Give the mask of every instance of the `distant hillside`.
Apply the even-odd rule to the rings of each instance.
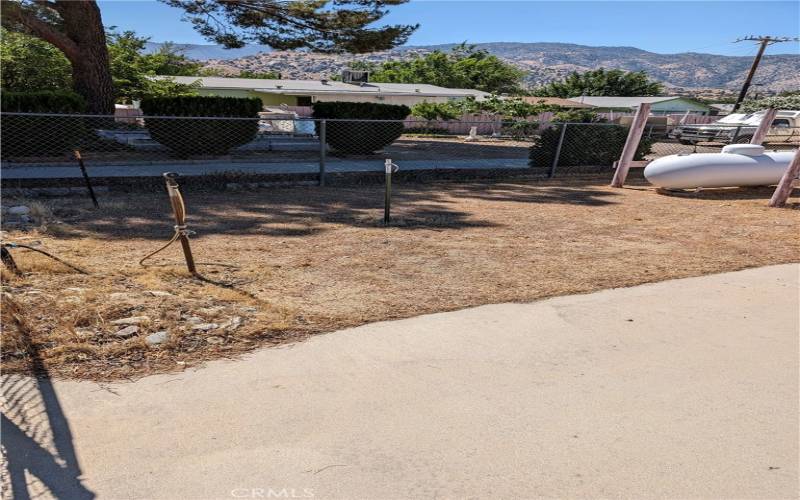
[[[641,70],[670,87],[735,89],[740,86],[752,61],[751,57],[727,56],[697,53],[659,54],[632,47],[595,47],[562,43],[523,43],[498,42],[475,44],[480,48],[514,64],[527,72],[526,84],[534,86],[560,78],[573,71],[584,71],[601,67],[637,71]],[[378,62],[409,57],[417,53],[425,53],[435,50],[449,50],[457,44],[405,47],[391,51],[360,55],[327,55],[280,51],[264,51],[264,47],[254,46],[234,50],[251,52],[230,52],[215,45],[186,45],[186,54],[190,57],[207,61],[207,65],[233,72],[244,69],[256,71],[278,71],[285,78],[319,78],[337,74],[351,62],[356,60]],[[800,55],[766,55],[762,61],[756,79],[762,90],[800,89]]]
[[[215,59],[234,59],[254,55],[263,52],[268,52],[272,50],[268,46],[260,45],[249,45],[239,49],[226,49],[219,45],[208,44],[204,45],[194,44],[174,44],[175,47],[183,53],[186,57],[200,61]],[[152,53],[157,51],[163,44],[162,43],[146,42],[145,53]]]

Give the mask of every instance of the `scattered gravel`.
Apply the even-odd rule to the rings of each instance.
[[[150,322],[150,316],[132,316],[111,321],[111,325],[141,325],[139,324]]]

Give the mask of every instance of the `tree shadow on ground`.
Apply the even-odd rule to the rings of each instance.
[[[2,487],[13,499],[26,499],[42,496],[41,489],[47,489],[54,497],[82,500],[91,499],[96,496],[82,484],[81,477],[82,472],[75,453],[70,427],[37,349],[22,325],[19,329],[31,360],[35,376],[2,375],[2,412],[0,424],[4,463],[2,474]]]
[[[266,188],[255,191],[240,191],[233,193],[194,190],[188,182],[183,188],[188,214],[187,225],[199,235],[257,235],[287,237],[302,237],[343,226],[383,229],[384,187],[379,185],[287,188]],[[597,182],[541,183],[520,180],[499,182],[419,183],[395,183],[392,198],[392,226],[404,230],[434,229],[451,231],[469,228],[498,226],[497,222],[485,217],[475,202],[583,205],[597,207],[613,204],[617,194]],[[137,238],[159,240],[168,239],[172,234],[173,221],[167,196],[161,191],[138,194],[107,194],[100,211],[87,210],[84,203],[75,200],[52,209],[66,224],[51,226],[51,233],[62,238],[76,238],[90,236],[117,239]]]

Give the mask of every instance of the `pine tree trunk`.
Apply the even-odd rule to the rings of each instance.
[[[94,0],[60,0],[58,9],[64,22],[64,34],[77,45],[77,51],[65,54],[72,64],[73,89],[86,99],[89,113],[98,114],[114,114],[114,91],[104,29],[99,8]]]

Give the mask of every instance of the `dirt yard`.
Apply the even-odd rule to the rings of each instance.
[[[771,189],[724,190],[685,197],[664,196],[643,185],[616,191],[598,183],[560,181],[556,184],[528,181],[413,184],[396,185],[392,227],[382,226],[382,186],[268,189],[242,193],[199,192],[185,186],[189,228],[195,231],[192,246],[204,278],[192,278],[185,272],[178,244],[158,255],[150,267],[140,267],[138,260],[171,238],[173,221],[165,193],[104,195],[99,212],[83,199],[22,200],[32,207],[37,229],[5,232],[5,241],[35,245],[91,272],[83,276],[30,251],[12,250],[23,275],[15,276],[4,269],[2,362],[6,373],[42,368],[57,376],[100,380],[138,377],[147,373],[180,370],[208,359],[235,356],[258,346],[287,344],[310,335],[367,323],[492,303],[533,301],[539,298],[800,260],[800,201],[796,196],[787,210],[766,208]]]

